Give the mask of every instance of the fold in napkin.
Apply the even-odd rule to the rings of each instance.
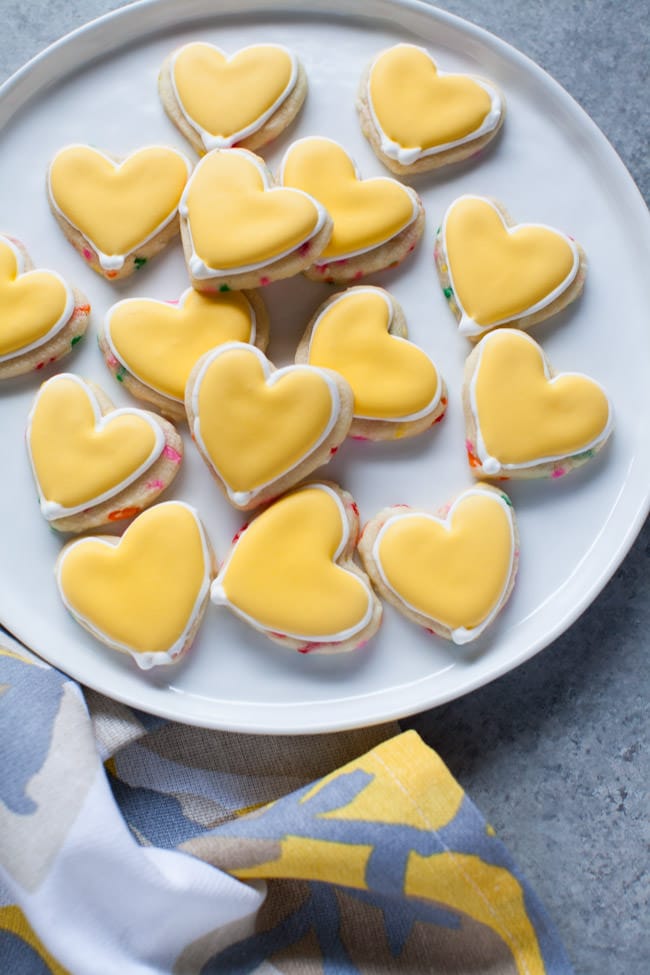
[[[432,975],[567,975],[572,971],[554,928],[507,852],[436,754],[413,732],[399,734],[396,725],[326,736],[281,738],[236,735],[191,728],[149,716],[82,689],[6,637],[0,641],[0,971],[16,975],[217,975]]]

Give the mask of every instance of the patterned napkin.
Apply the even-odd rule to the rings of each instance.
[[[569,975],[571,968],[549,919],[495,834],[439,759],[414,732],[400,734],[397,725],[316,737],[260,737],[205,731],[154,718],[86,691],[3,635],[0,648],[0,973],[23,975],[369,975]]]

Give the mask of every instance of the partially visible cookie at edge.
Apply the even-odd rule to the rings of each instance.
[[[87,299],[78,289],[70,286],[57,272],[40,268],[35,269],[25,246],[15,238],[0,234],[0,380],[42,370],[44,366],[58,361],[70,352],[82,340],[87,328],[91,309]]]

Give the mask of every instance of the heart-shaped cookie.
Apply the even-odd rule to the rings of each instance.
[[[100,345],[109,368],[134,396],[150,401],[175,418],[185,418],[184,398],[187,381],[196,362],[211,349],[230,341],[255,343],[258,347],[265,348],[268,334],[267,317],[263,302],[255,293],[229,292],[206,295],[189,288],[176,304],[145,298],[127,299],[114,305],[107,313]]]
[[[371,590],[367,578],[351,560],[358,529],[357,509],[350,496],[333,485],[314,483],[285,495],[259,515],[238,537],[211,590],[212,602],[226,605],[252,626],[284,645],[302,650],[338,651],[351,649],[376,631],[381,620],[381,609]]]
[[[407,329],[402,309],[389,293],[377,287],[354,287],[329,299],[319,310],[310,324],[298,349],[296,360],[337,371],[348,381],[354,394],[354,417],[351,434],[379,439],[408,436],[430,427],[444,412],[446,400],[444,383],[431,359],[419,348],[407,339]]]
[[[153,501],[175,475],[181,459],[182,441],[170,423],[151,413],[132,408],[114,409],[107,397],[75,375],[62,373],[44,383],[38,393],[28,419],[27,443],[43,516],[56,527],[65,530],[79,530],[132,515]]]
[[[306,82],[297,58],[284,46],[272,44],[262,44],[245,47],[229,57],[217,46],[203,42],[195,42],[183,46],[172,54],[162,67],[159,87],[164,106],[172,120],[200,153],[237,144],[253,149],[265,144],[290,123],[303,102],[306,92]]]
[[[290,276],[307,266],[329,238],[330,219],[317,201],[303,191],[273,187],[271,174],[259,157],[244,149],[225,149],[211,151],[199,162],[184,192],[180,207],[185,254],[193,284],[200,290],[214,290],[218,286],[254,287],[280,277]]]
[[[391,168],[400,173],[429,169],[462,159],[476,152],[495,135],[503,120],[504,108],[503,97],[495,86],[482,79],[462,74],[448,74],[439,71],[433,57],[423,48],[409,44],[399,44],[380,53],[372,63],[361,87],[359,109],[363,128],[381,159]]]
[[[335,280],[343,280],[399,261],[409,249],[413,249],[422,232],[421,204],[416,192],[391,178],[382,177],[363,180],[353,160],[339,144],[327,138],[311,137],[296,141],[288,150],[282,163],[281,180],[283,185],[304,191],[315,197],[330,214],[334,223],[331,239],[315,263],[321,274],[327,274]]]
[[[382,595],[408,617],[458,644],[464,644],[478,637],[494,619],[505,603],[513,587],[518,557],[517,533],[512,505],[506,495],[485,484],[464,491],[440,516],[402,506],[386,509],[369,522],[364,530],[359,549],[368,573]]]
[[[72,315],[75,305],[72,291],[63,279],[57,273],[47,270],[26,270],[24,255],[15,243],[6,237],[0,235],[0,363],[24,354],[46,343],[64,327]]]
[[[135,520],[121,537],[83,538],[68,544],[62,551],[57,562],[57,581],[63,602],[75,619],[98,639],[114,649],[130,654],[141,668],[171,663],[189,648],[207,603],[213,573],[210,546],[196,511],[183,502],[171,501],[154,506]]]
[[[444,292],[460,323],[459,331],[474,340],[497,325],[515,321],[519,327],[526,328],[560,310],[581,292],[584,280],[585,262],[583,251],[575,241],[555,229],[539,224],[512,224],[505,210],[491,199],[468,195],[458,198],[447,210],[436,240],[435,258]]]
[[[207,353],[195,366],[186,388],[186,405],[191,432],[204,459],[234,505],[246,509],[277,495],[329,459],[331,452],[347,435],[352,417],[352,394],[344,380],[333,372],[306,365],[291,366],[276,370],[259,349],[240,343],[227,343]]]
[[[576,373],[553,374],[541,348],[530,336],[516,330],[500,329],[484,337],[466,363],[464,398],[467,427],[467,448],[471,465],[476,476],[538,477],[545,476],[559,477],[590,458],[603,446],[612,430],[612,409],[606,393],[598,383],[584,375]]]
[[[121,161],[89,146],[72,145],[59,150],[50,165],[48,179],[50,203],[66,234],[92,267],[107,277],[117,278],[137,268],[165,245],[177,231],[177,208],[192,166],[185,156],[177,150],[168,147],[152,146],[138,150]]]

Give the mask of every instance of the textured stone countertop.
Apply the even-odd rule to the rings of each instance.
[[[650,780],[650,665],[650,527],[647,523],[621,568],[589,610],[550,647],[517,670],[469,696],[407,721],[437,750],[507,844],[556,921],[578,975],[638,975],[650,971],[648,784]],[[488,29],[524,52],[556,78],[596,121],[625,162],[647,202],[650,197],[648,78],[650,20],[643,0],[448,0],[439,6]],[[0,32],[0,81],[64,32],[124,3],[109,0],[0,0],[7,30]]]

